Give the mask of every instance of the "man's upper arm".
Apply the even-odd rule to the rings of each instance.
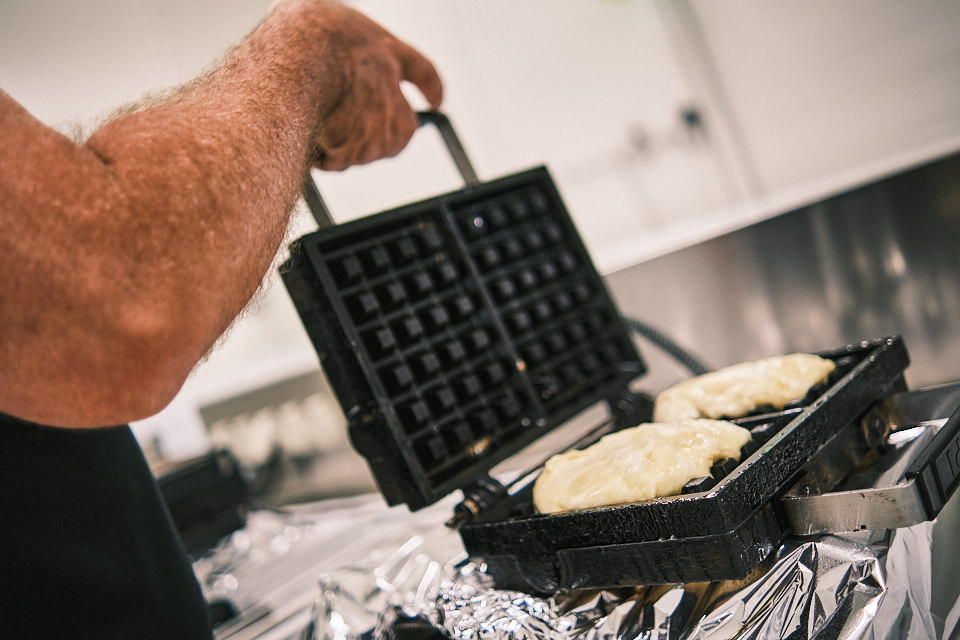
[[[119,407],[138,391],[133,390],[135,378],[124,384],[114,382],[113,367],[124,366],[117,356],[128,344],[120,325],[112,326],[105,322],[115,310],[108,306],[114,303],[103,296],[110,278],[120,278],[109,254],[110,219],[123,205],[123,198],[110,176],[109,169],[93,152],[41,123],[5,92],[0,92],[0,202],[0,272],[4,273],[0,293],[0,411],[37,421],[68,422],[59,412],[96,414],[112,406]]]

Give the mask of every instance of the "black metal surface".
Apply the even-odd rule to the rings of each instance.
[[[206,551],[224,537],[245,525],[249,498],[249,489],[240,471],[239,464],[228,451],[220,450],[189,462],[158,478],[159,488],[186,550],[191,556],[196,557]]]
[[[809,458],[832,439],[839,427],[859,418],[875,401],[904,387],[902,374],[909,360],[902,340],[895,337],[851,346],[822,355],[838,362],[838,371],[827,387],[804,400],[803,406],[740,421],[759,435],[760,447],[715,484],[706,483],[705,491],[622,506],[551,515],[534,514],[530,486],[514,495],[512,517],[483,522],[483,517],[460,528],[467,551],[484,560],[499,586],[549,594],[560,589],[699,581],[743,578],[787,536],[788,528],[773,508],[773,499],[786,490]]]
[[[281,274],[348,419],[352,442],[367,459],[386,500],[418,509],[485,476],[491,467],[590,405],[605,400],[615,406],[631,379],[644,372],[643,364],[578,235],[546,169],[542,167],[310,234],[297,242]]]
[[[929,520],[935,518],[960,484],[960,408],[952,415],[906,473],[908,479],[915,478],[919,486]]]
[[[466,185],[480,184],[479,178],[450,120],[444,113],[437,111],[422,111],[417,113],[418,120],[421,126],[426,125],[434,125],[440,135],[449,154]]]

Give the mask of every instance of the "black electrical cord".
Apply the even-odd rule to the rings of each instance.
[[[622,320],[626,326],[636,334],[650,342],[675,359],[695,376],[707,373],[711,370],[699,360],[679,346],[671,339],[655,328],[646,323],[634,318],[622,316]]]

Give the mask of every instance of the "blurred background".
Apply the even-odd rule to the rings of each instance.
[[[960,377],[958,346],[948,330],[959,310],[953,240],[960,212],[955,154],[960,141],[960,2],[929,0],[780,1],[634,0],[473,0],[355,0],[351,3],[434,60],[446,84],[446,110],[483,180],[547,164],[599,269],[625,312],[652,321],[716,366],[788,350],[830,348],[849,340],[905,331],[915,361],[913,382],[930,383]],[[194,374],[168,410],[134,428],[154,459],[180,460],[225,445],[253,469],[282,464],[305,481],[265,487],[279,503],[372,489],[363,464],[348,449],[343,418],[318,366],[316,355],[284,290],[273,273],[264,291]],[[259,23],[270,0],[4,0],[0,5],[0,86],[43,121],[66,133],[91,130],[117,107],[196,76]],[[315,178],[338,223],[459,187],[460,181],[434,130],[424,130],[397,159]],[[650,353],[647,386],[653,391],[680,374]],[[936,174],[910,174],[898,189],[866,186],[933,162]],[[290,238],[315,228],[310,216],[299,211]],[[851,290],[869,297],[869,309],[848,302]]]

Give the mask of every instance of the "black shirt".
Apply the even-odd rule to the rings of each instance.
[[[45,427],[0,414],[0,639],[29,638],[165,639],[188,640],[212,637],[206,604],[152,476],[129,426],[89,430],[70,430]]]

